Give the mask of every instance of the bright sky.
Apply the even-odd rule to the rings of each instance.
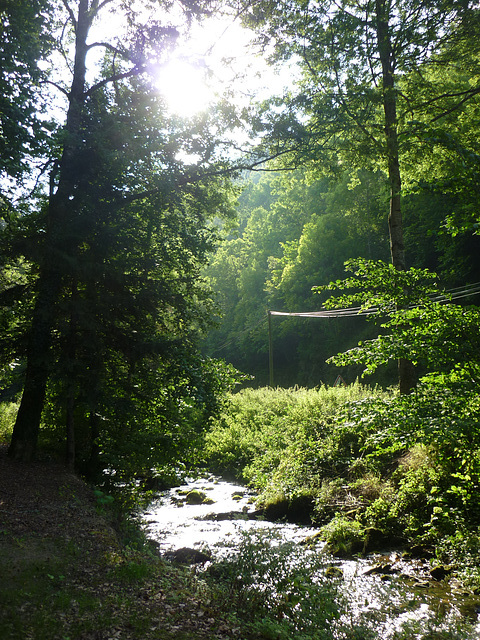
[[[204,109],[230,88],[235,87],[236,103],[249,100],[254,96],[261,98],[282,91],[286,80],[274,72],[261,57],[255,55],[253,49],[249,46],[251,35],[237,23],[228,18],[220,20],[213,18],[194,28],[189,41],[181,45],[173,60],[164,70],[159,79],[159,88],[164,93],[171,110],[179,115],[188,117]]]
[[[256,56],[249,44],[252,34],[243,28],[233,17],[222,16],[205,19],[201,25],[194,25],[187,41],[182,35],[179,39],[177,50],[173,53],[171,62],[160,69],[158,73],[158,88],[163,93],[172,113],[188,118],[205,109],[233,85],[236,93],[235,103],[250,100],[254,94],[261,99],[282,91],[292,74],[278,75],[260,56]],[[121,33],[123,26],[118,15],[110,13],[108,17],[109,30],[113,33]],[[97,26],[100,41],[105,31],[106,21],[102,20]]]

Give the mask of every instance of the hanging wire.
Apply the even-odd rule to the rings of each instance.
[[[287,316],[311,318],[321,318],[355,317],[374,314],[379,312],[378,307],[373,307],[366,309],[362,309],[362,307],[350,307],[337,310],[324,310],[308,312],[291,312],[269,311],[268,313],[275,316]],[[480,282],[446,290],[444,294],[432,295],[431,298],[432,302],[446,302],[452,300],[456,300],[474,295],[480,293]]]
[[[236,333],[224,343],[217,347],[211,352],[212,354],[216,353],[220,351],[226,347],[236,342],[238,338],[247,333],[252,332],[258,327],[262,324],[264,324],[266,320],[265,316],[262,316],[260,320],[256,323]]]

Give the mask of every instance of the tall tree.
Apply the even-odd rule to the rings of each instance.
[[[194,188],[202,168],[200,161],[191,171],[178,159],[179,147],[188,137],[186,132],[174,132],[166,122],[159,123],[155,109],[159,108],[158,92],[143,77],[164,60],[178,33],[168,18],[169,3],[146,3],[153,13],[141,25],[136,24],[135,4],[106,0],[63,0],[64,12],[57,15],[62,35],[73,37],[72,77],[69,86],[63,86],[61,79],[54,82],[66,99],[65,121],[57,137],[58,156],[51,156],[50,190],[44,209],[42,245],[35,299],[28,339],[24,388],[8,455],[17,460],[29,460],[34,456],[48,384],[56,367],[53,338],[62,327],[61,318],[68,318],[63,361],[82,363],[101,380],[99,359],[115,341],[130,340],[118,352],[135,351],[133,325],[141,312],[149,316],[152,330],[161,323],[171,326],[176,322],[190,326],[195,297],[202,298],[200,291],[195,292],[194,275],[198,273],[197,261],[202,259],[209,245],[204,225],[204,207],[222,209],[222,200],[211,186]],[[101,43],[88,40],[94,23],[108,9],[124,12],[128,28],[122,39]],[[121,311],[108,347],[100,337],[108,335],[104,321],[98,329],[98,317],[107,318],[108,299],[113,310],[114,290]],[[212,169],[215,159],[211,153],[212,139],[206,122],[193,141],[199,156],[204,148]],[[101,48],[107,53],[97,80],[87,78],[87,56]],[[163,312],[158,310],[158,294],[167,281],[157,275],[163,270],[176,281],[162,300]],[[187,19],[202,9],[202,3],[184,2]],[[135,220],[142,226],[141,236],[148,243],[139,246],[134,236]],[[147,256],[144,264],[127,248],[129,241]],[[161,245],[162,225],[171,231],[167,235],[168,261]],[[193,201],[203,190],[204,197],[196,215]],[[76,394],[73,384],[65,392],[70,402]],[[90,321],[90,335],[85,326],[88,311],[97,323]],[[61,54],[68,57],[69,42],[61,45]],[[165,212],[160,222],[155,220],[154,211]],[[128,321],[128,338],[120,336]],[[142,276],[149,283],[147,290],[141,286]],[[166,330],[166,334],[178,338],[180,333]],[[102,299],[102,282],[109,283]],[[65,371],[69,379],[75,374],[67,367]],[[96,407],[91,405],[90,414],[95,417]]]
[[[401,201],[402,189],[402,159],[407,148],[414,144],[423,144],[414,123],[419,114],[424,112],[426,101],[420,103],[406,89],[404,78],[414,76],[420,79],[430,65],[437,64],[436,52],[445,48],[474,10],[475,3],[444,0],[426,3],[422,0],[350,0],[311,2],[298,1],[264,2],[260,0],[245,8],[245,21],[259,32],[259,43],[265,47],[274,45],[273,59],[296,56],[303,70],[301,90],[290,103],[290,110],[284,107],[281,117],[274,123],[270,139],[276,145],[281,138],[290,140],[293,162],[316,161],[326,163],[330,155],[341,156],[351,164],[383,168],[389,177],[390,203],[388,218],[392,264],[400,271],[406,268]],[[415,382],[413,367],[402,358],[399,362],[399,379],[401,392],[410,392]],[[290,117],[299,109],[308,115],[307,122]]]

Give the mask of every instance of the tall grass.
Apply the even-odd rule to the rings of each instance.
[[[235,477],[251,484],[261,491],[266,491],[270,488],[281,489],[290,496],[296,489],[285,486],[289,476],[298,488],[295,470],[299,471],[308,461],[304,459],[304,455],[325,446],[327,436],[332,433],[332,426],[336,423],[336,419],[348,403],[357,402],[381,393],[358,383],[345,387],[320,387],[315,389],[295,388],[288,389],[276,388],[245,389],[231,396],[228,404],[220,416],[214,422],[205,439],[205,455],[210,467],[217,472]],[[291,466],[289,473],[281,473],[286,464]]]

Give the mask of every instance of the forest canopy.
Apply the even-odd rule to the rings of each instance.
[[[257,33],[257,44],[273,63],[294,58],[302,74],[289,93],[264,104],[254,123],[268,149],[284,151],[270,166],[285,172],[248,179],[240,201],[239,226],[227,236],[208,269],[227,317],[216,334],[210,333],[206,349],[257,375],[259,384],[267,383],[267,309],[294,312],[318,310],[327,296],[320,298],[311,289],[344,277],[344,262],[353,257],[390,262],[395,269],[426,268],[437,273],[439,291],[479,281],[478,204],[479,150],[476,135],[479,88],[478,10],[473,3],[397,1],[399,2],[257,2],[250,4],[243,19]],[[325,364],[327,358],[377,334],[363,319],[313,320],[287,318],[272,321],[276,384],[332,384],[340,371]],[[399,358],[400,390],[411,391],[419,374],[407,358]],[[397,373],[391,369],[373,379],[386,384],[394,384]],[[350,383],[363,372],[361,366],[341,370]]]

